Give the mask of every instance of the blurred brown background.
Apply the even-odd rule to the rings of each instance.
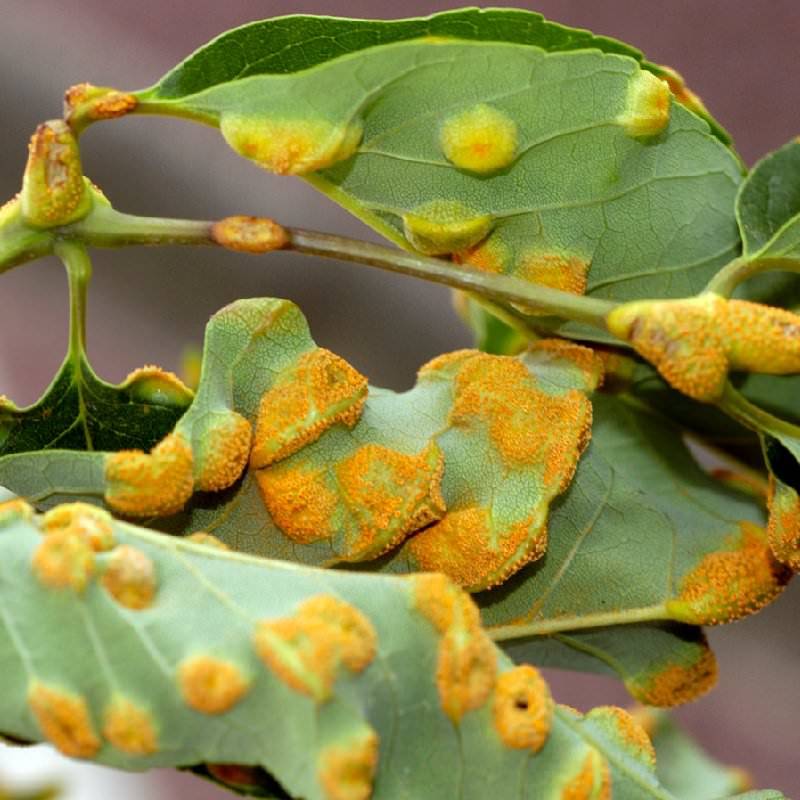
[[[289,297],[305,310],[317,341],[348,358],[377,384],[400,388],[410,385],[417,366],[434,355],[470,342],[452,313],[446,290],[367,270],[285,254],[259,259],[209,250],[133,249],[98,253],[90,298],[89,347],[97,372],[116,380],[138,365],[154,362],[175,370],[185,344],[199,343],[208,314],[235,298],[264,295]],[[414,16],[454,7],[444,2],[274,2],[190,0],[2,0],[0,32],[0,202],[18,190],[28,137],[39,121],[59,115],[64,88],[81,80],[131,90],[149,85],[196,47],[226,29],[256,19],[294,12],[373,17]],[[620,38],[640,47],[650,59],[676,67],[733,135],[748,164],[800,132],[796,53],[800,34],[800,6],[796,0],[746,2],[727,0],[603,0],[541,0],[508,4],[541,12],[552,19]],[[150,215],[216,218],[237,212],[273,216],[282,222],[374,238],[373,234],[298,180],[272,178],[233,154],[214,131],[173,120],[134,118],[93,127],[83,141],[85,171],[121,210]],[[718,758],[750,768],[759,784],[800,796],[800,688],[800,641],[794,624],[800,607],[800,593],[795,586],[773,607],[753,619],[710,633],[722,666],[719,689],[679,714]],[[61,358],[66,329],[66,284],[57,264],[43,261],[1,276],[0,308],[0,390],[20,403],[33,401],[47,384]],[[614,681],[551,673],[557,699],[580,706],[628,701]],[[175,781],[175,796],[212,797],[217,793],[188,777]]]

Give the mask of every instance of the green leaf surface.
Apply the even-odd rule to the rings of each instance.
[[[738,161],[697,116],[671,100],[668,91],[629,56],[595,50],[547,51],[547,40],[540,46],[493,41],[411,40],[353,50],[323,62],[313,34],[308,67],[296,72],[292,44],[284,67],[251,68],[246,44],[237,68],[227,63],[238,33],[233,32],[190,59],[154,89],[139,94],[142,111],[195,117],[219,126],[233,148],[274,172],[299,174],[400,246],[454,257],[481,268],[527,278],[612,299],[681,296],[698,292],[714,272],[738,253],[740,244],[734,216],[734,199],[741,175]],[[204,80],[195,65],[220,63]],[[511,29],[523,29],[512,20],[526,12],[510,12]],[[246,78],[231,77],[239,69]]]
[[[800,142],[794,140],[762,159],[752,170],[741,187],[737,201],[737,215],[744,245],[744,255],[756,259],[793,260],[800,259]]]
[[[170,431],[191,402],[192,394],[176,377],[153,368],[137,371],[120,385],[114,386],[99,379],[85,360],[68,358],[41,399],[31,406],[20,409],[7,398],[0,396],[0,458],[9,454],[40,450],[61,449],[112,451],[128,448],[150,448]]]
[[[533,679],[524,710],[505,694],[508,675],[530,677],[531,670],[516,670],[471,621],[470,600],[441,578],[374,576],[312,569],[261,560],[157,534],[97,516],[75,506],[58,509],[60,524],[51,516],[33,521],[7,507],[0,535],[0,569],[3,600],[0,616],[0,653],[5,687],[0,700],[0,726],[13,736],[33,740],[50,739],[66,751],[104,765],[133,770],[204,763],[263,767],[293,797],[330,800],[350,780],[375,800],[481,798],[489,789],[507,798],[556,795],[584,775],[598,786],[607,773],[615,799],[672,798],[657,782],[645,752],[624,739],[619,714],[599,710],[584,717],[557,706],[540,752],[505,745],[509,729],[493,721],[505,701],[523,716],[545,713],[549,704],[544,686]],[[437,678],[437,664],[454,654],[465,639],[485,653],[482,663],[469,666],[486,677],[466,710],[446,716],[441,702],[462,684]],[[91,560],[88,529],[103,536]]]

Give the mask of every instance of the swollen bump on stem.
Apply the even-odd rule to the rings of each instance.
[[[88,83],[81,83],[71,87],[66,91],[64,99],[64,117],[68,125],[78,134],[93,122],[118,118],[133,112],[139,103],[134,95],[116,90],[110,87],[98,87]]]

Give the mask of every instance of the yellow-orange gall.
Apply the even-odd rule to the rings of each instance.
[[[133,401],[153,405],[183,408],[189,405],[194,397],[194,393],[178,376],[155,365],[147,365],[129,373],[120,386],[121,390],[127,392]]]
[[[586,259],[573,255],[567,255],[552,253],[524,252],[519,258],[514,268],[515,277],[577,295],[583,295],[586,289],[590,263]]]
[[[156,593],[157,583],[154,564],[151,558],[140,550],[128,545],[120,545],[113,550],[105,566],[101,580],[102,585],[111,596],[121,605],[132,610],[142,610],[152,605]]]
[[[193,454],[190,446],[181,435],[173,433],[168,435],[148,454],[135,450],[123,451],[109,454],[105,459],[106,501],[110,507],[119,513],[133,517],[150,516],[167,516],[179,512],[192,495],[194,483],[193,470]]]
[[[728,366],[721,326],[725,311],[725,300],[713,293],[689,299],[669,301],[636,301],[619,306],[609,314],[607,320],[609,331],[619,338],[629,342],[637,352],[653,364],[669,384],[690,397],[705,402],[713,401],[721,395],[727,378]]]
[[[561,789],[559,800],[611,800],[612,795],[610,770],[608,764],[598,751],[590,747],[577,770],[569,777]]]
[[[86,700],[81,695],[50,686],[35,680],[28,690],[28,705],[44,737],[65,755],[77,758],[91,758],[100,750],[101,742],[95,730]]]
[[[43,515],[41,522],[42,531],[47,535],[60,531],[71,531],[83,537],[94,552],[106,552],[115,546],[111,515],[106,511],[90,504],[81,502],[61,504],[51,509]]]
[[[318,776],[324,792],[325,800],[369,800],[372,796],[374,779],[379,757],[379,738],[373,730],[367,730],[340,744],[329,745],[323,749],[319,757]]]
[[[158,751],[158,732],[151,714],[124,697],[116,696],[105,709],[102,728],[103,736],[115,747],[119,750],[130,755],[139,756],[151,755]]]
[[[671,92],[667,83],[646,70],[639,70],[630,79],[625,109],[616,120],[630,137],[650,137],[661,133],[669,124],[671,109]]]
[[[358,561],[376,557],[400,542],[410,533],[442,517],[445,512],[445,504],[439,489],[444,468],[444,456],[434,442],[417,455],[409,455],[374,444],[363,445],[336,467],[336,478],[342,498],[356,519],[357,531],[350,540],[343,556],[346,560]]]
[[[695,662],[681,663],[669,663],[657,671],[641,674],[625,681],[626,687],[633,697],[640,702],[651,706],[662,707],[678,706],[694,700],[712,689],[717,682],[718,674],[718,665],[713,651],[705,644],[699,658]]]
[[[0,503],[0,527],[10,524],[17,521],[30,521],[33,519],[34,511],[33,507],[23,499],[19,498],[14,498]]]
[[[677,101],[682,105],[702,117],[708,117],[708,111],[702,99],[693,91],[687,86],[682,76],[674,69],[665,65],[660,65],[658,69],[659,73],[659,77],[666,81],[672,93]]]
[[[257,624],[253,639],[255,650],[261,661],[292,689],[310,696],[320,703],[330,698],[338,667],[343,665],[352,672],[361,672],[373,661],[377,650],[377,636],[371,623],[358,609],[332,596],[320,595],[302,603],[294,616],[261,621]]]
[[[319,438],[325,430],[336,424],[342,424],[352,428],[360,417],[368,392],[367,379],[343,359],[324,348],[316,348],[300,356],[296,366],[277,381],[261,398],[250,461],[252,467],[260,469],[286,457]]]
[[[792,374],[800,371],[800,316],[787,310],[746,301],[732,299],[727,301],[724,313],[717,322],[724,342],[731,369],[773,374]]]
[[[222,714],[230,710],[244,697],[250,686],[250,682],[241,669],[232,662],[205,655],[196,655],[187,658],[178,666],[177,677],[182,697],[188,706],[199,712],[212,715]]]
[[[768,495],[769,518],[767,529],[767,534],[770,546],[776,558],[795,572],[800,571],[800,499],[796,490],[770,476]]]
[[[593,709],[587,714],[587,718],[597,724],[605,730],[633,757],[649,768],[654,769],[656,765],[656,753],[652,742],[648,733],[638,719],[627,711],[621,708],[613,706],[601,706]]]
[[[493,223],[491,216],[479,213],[458,201],[436,200],[425,204],[403,215],[403,220],[405,236],[410,245],[419,252],[429,255],[446,255],[471,248],[484,239],[490,233]]]
[[[251,424],[239,413],[228,410],[224,413],[213,414],[213,421],[203,428],[203,435],[197,438],[194,451],[194,488],[200,491],[221,491],[231,486],[243,473],[249,457],[252,438]]]
[[[444,122],[440,131],[439,142],[443,153],[450,162],[460,169],[481,174],[493,172],[506,168],[512,164],[515,158],[519,139],[518,125],[508,114],[495,107],[481,103],[449,117]]]
[[[47,587],[57,589],[68,588],[79,593],[85,589],[93,574],[95,563],[94,552],[85,537],[70,528],[53,532],[44,537],[34,552],[32,560],[32,569],[39,582]]]
[[[81,83],[71,87],[65,92],[64,103],[64,111],[65,119],[72,125],[78,129],[85,127],[87,121],[105,120],[118,118],[134,111],[138,104],[137,98],[132,94],[119,91],[109,87],[98,87],[88,83]]]
[[[217,244],[230,250],[255,254],[259,254],[281,249],[289,243],[289,234],[281,225],[269,218],[250,216],[230,216],[214,223],[211,228],[211,237]]]
[[[255,476],[263,502],[274,522],[287,537],[300,544],[306,544],[333,536],[336,528],[335,521],[339,500],[337,495],[326,483],[326,468],[303,464],[294,465],[287,463],[255,471]]]
[[[510,748],[530,750],[535,753],[541,749],[546,741],[551,729],[554,705],[548,686],[538,671],[530,665],[520,665],[498,676],[492,705],[493,725],[504,744]]]
[[[758,611],[773,600],[783,589],[791,577],[791,571],[776,560],[768,544],[766,530],[753,523],[744,520],[739,526],[739,533],[729,540],[727,547],[706,555],[695,568],[682,578],[679,597],[667,602],[667,611],[673,619],[699,625],[713,625],[731,622]]]
[[[334,124],[324,119],[274,119],[223,114],[220,126],[223,137],[236,152],[274,173],[284,175],[303,175],[329,167],[338,162],[350,158],[356,151],[363,135],[363,127],[357,119],[345,124]]]
[[[215,549],[227,551],[231,548],[217,537],[204,531],[198,531],[192,533],[185,537],[187,541]]]
[[[495,233],[478,244],[468,249],[453,253],[453,262],[461,264],[466,264],[483,272],[494,274],[501,274],[507,271],[511,261],[511,254],[509,248]]]

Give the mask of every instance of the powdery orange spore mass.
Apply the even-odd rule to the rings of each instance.
[[[193,709],[202,713],[213,715],[221,714],[230,710],[244,697],[250,686],[250,682],[239,667],[231,662],[206,655],[195,655],[184,660],[178,667],[177,675],[179,687],[184,701]]]
[[[181,435],[174,433],[168,435],[148,454],[135,450],[117,452],[107,455],[105,463],[105,477],[107,485],[105,496],[106,501],[116,512],[130,516],[168,516],[181,510],[192,494],[194,485],[193,468],[193,454],[190,446]]]
[[[769,486],[768,501],[769,515],[767,534],[770,546],[776,558],[795,572],[800,571],[800,499],[796,491],[791,487],[778,481],[771,475]]]
[[[42,532],[48,535],[58,531],[71,531],[84,538],[94,552],[104,552],[113,548],[115,544],[111,515],[106,511],[87,503],[78,502],[61,504],[51,509],[44,514],[41,521]]]
[[[434,443],[417,455],[409,455],[374,444],[363,445],[336,467],[336,477],[342,498],[357,521],[358,531],[348,544],[344,559],[356,561],[376,557],[400,542],[410,533],[442,517],[445,512],[445,503],[439,490],[444,467],[444,456]]]
[[[495,235],[491,235],[482,242],[471,248],[453,253],[453,262],[461,264],[466,264],[487,273],[498,274],[506,272],[511,262],[510,249]]]
[[[698,660],[693,663],[672,663],[665,666],[659,671],[645,674],[625,682],[632,696],[641,703],[658,707],[670,707],[682,705],[696,699],[712,689],[718,678],[718,665],[712,650],[706,646]]]
[[[598,724],[614,737],[631,756],[641,762],[650,769],[654,769],[656,764],[656,753],[649,735],[641,723],[632,715],[624,709],[613,706],[602,706],[593,708],[586,717]]]
[[[157,729],[151,714],[124,697],[116,696],[107,707],[104,714],[103,731],[103,736],[117,749],[130,755],[139,756],[151,755],[158,752],[158,736]]]
[[[36,681],[31,684],[28,694],[28,704],[45,738],[67,756],[78,758],[91,758],[100,750],[101,742],[94,728],[87,703],[81,695],[69,692]]]
[[[240,477],[246,466],[249,458],[252,438],[252,430],[249,422],[242,415],[230,410],[225,416],[215,415],[214,422],[206,428],[201,439],[197,444],[194,460],[194,487],[200,491],[221,491],[231,486]]]
[[[0,527],[16,521],[29,521],[33,519],[34,513],[33,507],[25,501],[20,498],[16,498],[0,503]]]
[[[327,800],[369,800],[372,796],[374,778],[378,763],[379,753],[379,740],[377,734],[370,730],[352,738],[340,745],[329,745],[319,754],[318,775]]]
[[[39,582],[47,587],[55,589],[70,589],[80,594],[87,586],[94,572],[95,561],[93,549],[85,537],[71,529],[53,531],[45,536],[34,552],[32,562],[32,569]]]
[[[155,566],[151,558],[140,550],[128,545],[119,545],[112,553],[105,567],[101,580],[102,585],[119,604],[131,610],[142,610],[151,606],[156,595],[157,583]]]
[[[746,301],[732,299],[727,301],[726,310],[719,323],[726,345],[726,351],[731,368],[770,374],[788,374],[800,371],[800,316],[787,310]]]
[[[538,670],[529,665],[521,665],[500,675],[495,688],[492,710],[494,728],[506,746],[516,749],[528,749],[535,753],[543,747],[551,729],[554,704],[548,687]]]
[[[514,269],[515,276],[525,280],[581,296],[585,293],[590,265],[588,261],[577,256],[542,253],[523,253]]]
[[[611,800],[611,777],[608,764],[597,750],[590,748],[579,769],[561,790],[560,800]]]
[[[367,396],[368,386],[366,378],[340,357],[323,348],[317,348],[300,356],[296,366],[263,395],[260,402],[250,463],[253,468],[263,468],[295,452],[307,444],[318,439],[325,430],[338,423],[352,428],[359,419]]]
[[[213,224],[211,230],[211,237],[217,244],[231,250],[255,254],[259,254],[280,249],[286,246],[289,241],[289,235],[286,229],[273,220],[268,218],[242,215],[227,217]]]
[[[765,530],[754,523],[742,521],[738,535],[730,542],[729,549],[710,553],[689,573],[683,578],[679,598],[667,602],[667,610],[674,619],[694,624],[713,625],[731,622],[758,611],[773,600],[783,589],[791,576],[790,570],[776,560],[769,546]]]

